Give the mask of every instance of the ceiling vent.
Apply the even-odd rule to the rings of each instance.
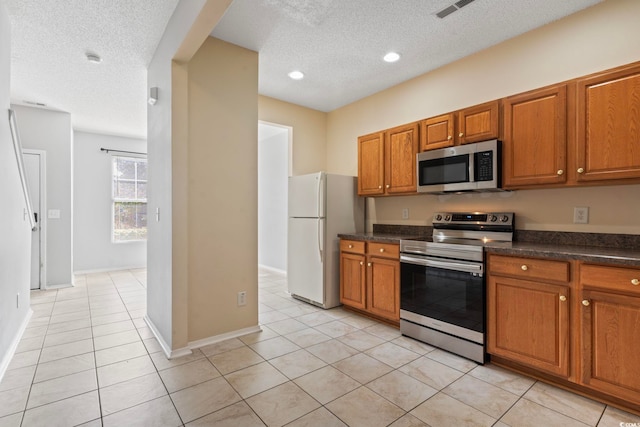
[[[460,0],[436,13],[436,16],[442,19],[455,12],[465,6],[473,2],[475,0]]]

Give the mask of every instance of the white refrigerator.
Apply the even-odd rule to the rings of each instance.
[[[288,187],[288,216],[287,279],[289,293],[294,297],[326,309],[340,305],[339,278],[339,243],[338,234],[360,232],[364,230],[364,199],[357,196],[357,177],[319,173],[290,177]]]

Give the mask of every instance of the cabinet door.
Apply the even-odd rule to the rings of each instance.
[[[385,151],[385,190],[387,194],[417,192],[416,163],[416,157],[418,150],[418,122],[398,127],[391,129],[386,132]]]
[[[583,181],[640,178],[640,66],[636,65],[579,80],[578,81],[577,108],[578,118],[577,141],[577,181]]]
[[[340,255],[340,301],[344,304],[355,308],[366,309],[365,267],[365,256],[356,254],[342,252]]]
[[[566,84],[511,97],[504,100],[504,138],[503,143],[504,185],[508,188],[515,188],[527,186],[562,183],[566,181],[567,157],[567,119]]]
[[[384,193],[384,133],[377,133],[364,136],[358,138],[358,194],[363,196],[370,195],[378,195]]]
[[[569,291],[568,286],[563,286],[496,276],[488,276],[488,352],[552,374],[564,377],[569,377],[569,321],[568,317]]]
[[[463,144],[499,138],[499,101],[493,101],[487,103],[465,109],[459,112],[459,126],[458,143]]]
[[[424,151],[452,146],[454,145],[455,117],[455,113],[451,113],[427,119],[420,122],[420,152]]]
[[[399,321],[399,314],[400,298],[399,289],[400,267],[399,260],[394,260],[375,257],[370,257],[367,269],[367,306],[369,313],[395,321]]]
[[[640,403],[640,363],[638,363],[638,339],[640,335],[640,297],[628,296],[590,290],[583,290],[582,295],[581,315],[582,323],[582,383],[592,388],[633,402]]]

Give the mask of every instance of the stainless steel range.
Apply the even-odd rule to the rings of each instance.
[[[434,213],[432,236],[421,240],[400,240],[401,277],[400,328],[402,334],[419,340],[481,363],[485,363],[485,309],[486,305],[484,267],[484,245],[488,242],[511,242],[513,237],[514,213]]]

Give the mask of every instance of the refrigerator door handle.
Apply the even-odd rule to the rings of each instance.
[[[322,189],[324,188],[322,184],[323,184],[323,175],[321,172],[317,181],[317,216],[320,217],[324,217],[324,207],[322,201],[324,195]]]
[[[323,230],[321,230],[322,219],[318,219],[317,221],[318,241],[318,248],[320,261],[322,264],[323,260],[323,249],[322,244],[323,240],[322,235],[323,237]]]

